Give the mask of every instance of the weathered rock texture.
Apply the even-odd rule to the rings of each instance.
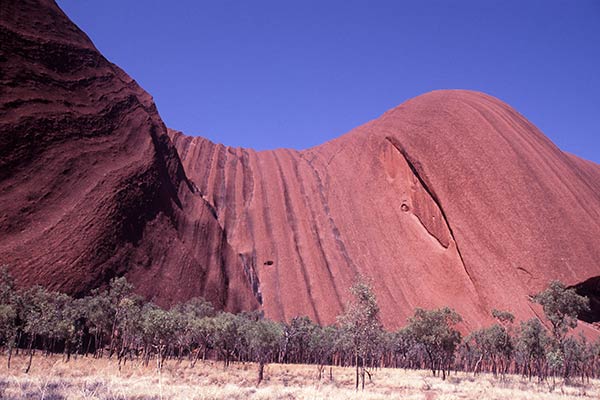
[[[268,317],[281,320],[304,314],[322,323],[332,323],[348,298],[347,290],[358,273],[372,278],[386,326],[397,328],[416,307],[452,306],[464,316],[467,330],[488,322],[491,308],[509,309],[523,319],[540,311],[531,307],[527,297],[543,288],[553,278],[574,285],[600,275],[600,166],[560,151],[528,121],[501,101],[480,93],[464,91],[436,91],[411,100],[338,139],[304,151],[285,150],[263,151],[227,147],[174,131],[166,131],[149,96],[126,75],[99,55],[87,38],[51,3],[20,3],[3,10],[0,35],[2,86],[0,101],[0,256],[24,283],[40,283],[80,294],[118,274],[126,274],[147,296],[165,304],[201,294],[230,309],[262,307]]]
[[[465,91],[437,91],[415,98],[339,139],[305,151],[280,150],[259,152],[216,145],[205,139],[170,132],[188,175],[217,211],[220,224],[225,227],[229,242],[257,268],[266,314],[279,320],[306,313],[320,322],[331,322],[346,300],[346,290],[357,272],[373,278],[385,323],[393,326],[405,320],[415,307],[453,306],[472,324],[487,322],[491,308],[511,309],[522,319],[533,313],[527,296],[540,290],[553,278],[572,284],[600,274],[600,213],[599,166],[563,153],[523,117],[502,102],[484,94]]]
[[[257,306],[239,257],[230,247],[210,205],[204,201],[189,182],[150,96],[122,71],[102,57],[87,37],[51,1],[7,1],[0,9],[0,262],[8,265],[20,283],[38,283],[76,294],[84,293],[116,275],[127,274],[140,292],[164,304],[202,294],[222,307],[235,310]]]

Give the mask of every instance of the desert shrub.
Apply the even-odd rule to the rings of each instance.
[[[428,365],[434,376],[442,371],[442,379],[445,379],[446,373],[451,367],[453,362],[456,349],[461,340],[461,333],[453,327],[462,320],[461,316],[453,310],[447,307],[438,309],[428,310],[417,308],[413,317],[409,318],[409,323],[407,329],[413,339],[416,346],[420,346],[426,355],[428,361]]]
[[[346,305],[346,310],[339,318],[339,323],[343,331],[346,335],[352,351],[356,368],[356,380],[355,385],[357,389],[359,385],[359,377],[362,384],[362,388],[364,389],[366,369],[368,363],[376,354],[383,329],[379,316],[379,309],[374,291],[371,284],[364,277],[358,277],[350,289],[352,295],[352,299],[350,303]]]
[[[531,298],[542,306],[550,327],[548,331],[537,317],[513,326],[514,317],[510,312],[493,310],[492,315],[497,322],[487,327],[474,331],[463,340],[456,326],[461,320],[460,314],[447,307],[432,310],[416,309],[406,326],[395,332],[385,332],[379,318],[379,309],[372,285],[364,278],[359,278],[350,289],[351,299],[335,324],[323,328],[305,316],[294,317],[287,323],[277,323],[264,318],[260,312],[231,313],[216,312],[212,304],[201,298],[193,298],[168,310],[146,301],[134,294],[133,286],[124,278],[113,278],[104,289],[93,290],[89,296],[78,299],[37,286],[19,290],[5,268],[0,268],[0,344],[7,355],[9,369],[13,348],[24,348],[30,359],[25,370],[30,371],[34,351],[41,350],[47,355],[53,352],[64,352],[66,361],[74,354],[92,354],[96,357],[103,357],[107,348],[109,357],[117,355],[120,366],[128,360],[156,361],[157,368],[161,369],[166,359],[188,357],[191,367],[201,358],[221,360],[226,368],[232,361],[255,362],[259,365],[259,381],[263,378],[265,365],[274,362],[315,364],[318,369],[317,378],[322,379],[325,365],[354,366],[356,372],[355,387],[365,384],[365,376],[378,367],[427,368],[444,379],[452,367],[476,373],[485,371],[503,375],[512,372],[540,379],[562,376],[567,383],[575,376],[583,380],[598,376],[600,365],[600,341],[589,343],[585,337],[569,336],[569,332],[577,325],[577,315],[587,307],[587,300],[559,282],[552,282],[547,289]]]

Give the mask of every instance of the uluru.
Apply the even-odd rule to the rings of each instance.
[[[407,101],[338,138],[305,150],[280,149],[263,151],[227,146],[165,126],[151,96],[121,69],[104,58],[89,39],[51,0],[3,2],[0,23],[0,260],[22,286],[42,285],[80,297],[117,276],[126,276],[142,296],[161,305],[171,305],[201,295],[219,308],[233,311],[260,310],[270,319],[285,321],[304,315],[321,324],[333,323],[349,298],[348,288],[358,273],[371,279],[381,310],[382,323],[391,329],[401,326],[416,308],[453,307],[464,317],[466,329],[476,329],[489,323],[491,309],[509,310],[522,320],[540,313],[529,300],[552,280],[560,280],[594,300],[586,321],[600,321],[598,278],[600,274],[600,165],[563,151],[511,106],[488,94],[464,90],[435,90]]]

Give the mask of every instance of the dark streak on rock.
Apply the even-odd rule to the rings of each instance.
[[[306,207],[310,212],[311,218],[311,229],[321,257],[323,261],[332,287],[335,293],[335,297],[338,304],[339,310],[343,310],[343,305],[341,301],[341,297],[331,270],[331,266],[324,249],[320,232],[317,223],[317,219],[315,215],[315,210],[310,205],[308,196],[304,185],[304,181],[300,175],[298,167],[298,158],[296,157],[288,150],[290,157],[293,161],[293,165],[295,176],[300,188],[300,191]],[[304,160],[301,156],[300,160]]]
[[[321,177],[319,173],[312,163],[313,161],[303,157],[303,153],[299,154],[304,158],[311,169],[316,179],[318,190],[318,194],[326,216],[335,240],[336,246],[348,266],[353,272],[355,276],[358,272],[358,270],[352,259],[349,255],[338,228],[331,214],[329,205],[326,197],[325,190]]]
[[[287,183],[280,161],[275,152],[274,155],[283,189],[284,203],[285,210],[288,223],[292,231],[294,247],[300,263],[300,270],[302,274],[306,289],[308,298],[315,316],[315,322],[320,323],[321,320],[314,301],[309,278],[305,262],[301,253],[299,245],[300,236],[298,230],[297,222],[295,217]]]

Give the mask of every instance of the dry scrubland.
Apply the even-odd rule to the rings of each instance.
[[[153,366],[145,367],[136,362],[127,364],[119,371],[115,360],[81,358],[65,363],[60,356],[35,357],[32,371],[28,374],[22,373],[27,358],[18,356],[9,371],[4,364],[0,369],[0,399],[16,399],[73,400],[87,399],[118,400],[199,399],[388,399],[392,398],[411,399],[482,399],[600,399],[600,381],[592,380],[583,386],[579,381],[569,385],[545,383],[530,382],[517,376],[510,376],[503,380],[487,375],[474,376],[461,372],[445,381],[433,377],[426,371],[406,371],[398,369],[384,369],[375,371],[372,382],[368,383],[365,392],[354,392],[354,368],[333,368],[333,382],[328,377],[320,382],[316,381],[317,367],[307,365],[288,365],[272,364],[267,366],[265,382],[256,387],[256,364],[234,364],[225,371],[221,363],[211,362],[199,363],[193,370],[184,362],[168,361],[160,374]]]

